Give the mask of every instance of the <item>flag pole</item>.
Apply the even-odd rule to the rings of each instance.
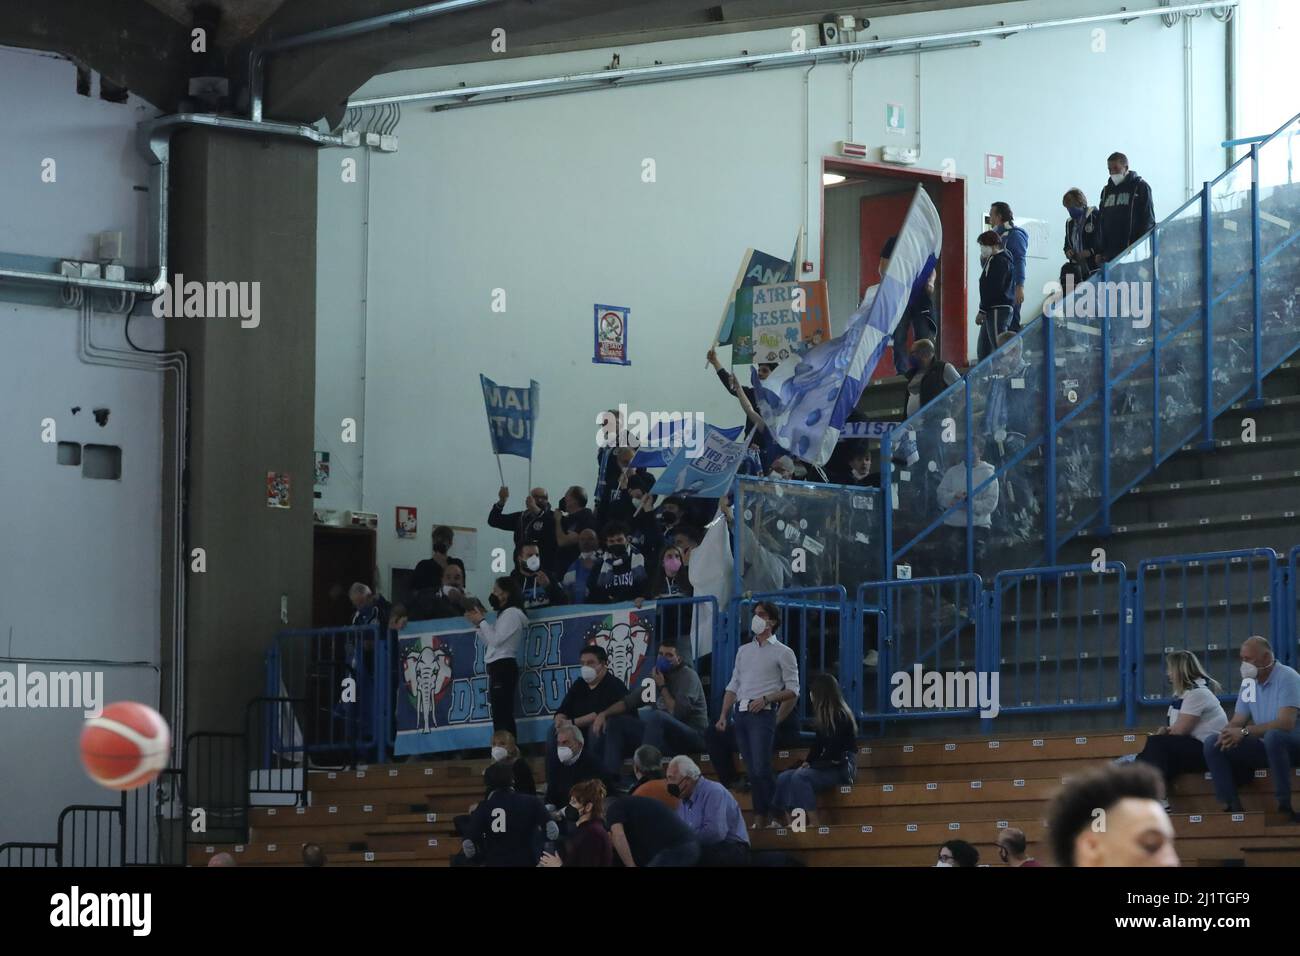
[[[506,484],[504,478],[502,467],[499,454],[495,454],[501,485],[504,488]]]

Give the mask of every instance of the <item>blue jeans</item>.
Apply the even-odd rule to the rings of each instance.
[[[820,769],[813,767],[801,767],[788,769],[782,772],[777,780],[773,805],[776,809],[788,812],[797,809],[812,811],[816,809],[815,792],[826,790],[836,785],[849,784],[850,778],[847,767],[836,769]]]
[[[642,743],[656,747],[668,758],[683,753],[699,753],[705,749],[705,740],[701,733],[666,711],[645,706],[637,711],[643,727]]]
[[[769,814],[776,785],[772,764],[772,755],[776,731],[776,707],[770,707],[756,714],[738,711],[725,732],[719,733],[715,727],[710,727],[708,735],[708,750],[716,771],[724,785],[730,786],[735,781],[734,754],[738,748],[745,763],[750,781],[754,813],[763,817]]]
[[[662,849],[649,860],[646,866],[651,867],[694,867],[700,859],[701,849],[699,842],[693,839],[684,843]]]
[[[1237,779],[1245,771],[1267,767],[1274,784],[1276,800],[1280,807],[1291,807],[1291,778],[1293,762],[1300,759],[1300,726],[1293,731],[1271,730],[1259,737],[1252,735],[1245,738],[1234,748],[1224,751],[1219,748],[1217,736],[1208,738],[1203,745],[1206,764],[1212,775],[1216,798],[1227,807],[1238,804]]]

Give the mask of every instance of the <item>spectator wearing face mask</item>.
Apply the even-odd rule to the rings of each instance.
[[[816,793],[837,786],[853,784],[856,776],[857,724],[835,678],[823,672],[810,681],[809,696],[816,736],[813,744],[800,766],[783,771],[777,780],[773,806],[782,825],[789,825],[795,810],[804,810],[807,824],[814,827],[820,824],[816,807]]]
[[[682,552],[675,546],[670,546],[665,548],[656,568],[651,587],[651,596],[656,599],[688,598],[692,596],[693,590],[688,579]]]
[[[966,559],[967,508],[965,503],[967,490],[967,471],[965,462],[959,462],[946,469],[937,493],[939,507],[944,513],[944,552],[958,565],[964,568]],[[975,571],[980,572],[987,554],[993,512],[997,508],[999,499],[999,483],[994,477],[994,467],[983,459],[980,440],[972,443],[971,481]]]
[[[608,510],[611,522],[627,526],[628,544],[641,553],[646,562],[651,562],[659,549],[660,538],[654,514],[655,496],[649,492],[655,482],[652,476],[643,472],[636,472],[628,479],[626,493],[620,493],[611,503]]]
[[[755,403],[753,387],[739,384],[735,375],[722,368],[717,358],[716,349],[710,349],[707,356],[708,362],[712,367],[726,390],[739,398],[738,392],[746,395],[751,405]],[[757,368],[759,379],[764,380],[777,367],[777,363],[758,363]]]
[[[1081,189],[1074,187],[1064,194],[1062,204],[1069,215],[1065,230],[1064,250],[1067,260],[1061,271],[1061,284],[1068,292],[1068,283],[1082,284],[1100,267],[1099,258],[1104,250],[1101,216],[1098,209],[1088,205],[1086,196]]]
[[[908,369],[908,358],[907,339],[910,330],[914,341],[933,339],[939,331],[933,315],[933,294],[935,286],[935,272],[931,271],[925,283],[911,291],[904,313],[893,335],[893,353],[896,370],[902,376]],[[894,235],[886,241],[880,253],[878,272],[883,280],[898,238]]]
[[[1033,857],[1027,857],[1027,840],[1023,831],[1017,828],[1007,827],[1000,831],[997,840],[997,849],[999,857],[1004,864],[1013,867],[1040,867],[1041,865]]]
[[[548,575],[544,568],[538,547],[533,544],[522,544],[516,550],[515,560],[516,566],[511,576],[517,583],[523,598],[523,606],[526,611],[564,604],[566,600],[562,587]]]
[[[1242,685],[1232,718],[1219,734],[1206,740],[1203,745],[1206,763],[1212,776],[1217,800],[1230,812],[1242,812],[1237,790],[1237,776],[1247,771],[1267,767],[1274,786],[1278,810],[1293,822],[1300,822],[1300,816],[1293,811],[1291,784],[1294,764],[1300,757],[1300,730],[1297,726],[1297,715],[1300,711],[1300,673],[1277,660],[1268,641],[1261,636],[1251,636],[1240,648]]]
[[[663,766],[663,754],[658,748],[646,743],[636,749],[633,756],[633,768],[635,783],[630,792],[633,795],[658,800],[675,813],[679,800],[668,792]]]
[[[615,855],[624,867],[687,867],[696,865],[700,857],[700,846],[693,830],[682,821],[675,809],[649,797],[628,795],[611,800],[607,805],[605,820],[610,832]]]
[[[487,622],[482,606],[476,600],[465,612],[465,618],[475,629],[477,638],[484,644],[484,659],[489,683],[488,695],[494,730],[507,730],[513,735],[517,735],[514,713],[518,682],[518,668],[517,657],[521,641],[528,625],[528,620],[522,608],[522,596],[516,583],[511,577],[498,577],[489,599],[493,608],[497,613],[494,621]]]
[[[574,722],[566,721],[554,729],[554,754],[548,751],[546,765],[546,785],[545,802],[554,806],[563,806],[570,789],[578,782],[594,779],[604,779],[605,775],[592,747],[588,745],[586,735]]]
[[[439,603],[438,613],[433,614],[434,618],[448,618],[463,614],[465,607],[465,580],[463,567],[459,564],[454,562],[448,564],[443,576],[443,582],[438,599]]]
[[[515,791],[512,769],[503,763],[493,763],[484,773],[487,796],[470,815],[464,834],[476,850],[475,861],[490,867],[530,867],[536,865],[538,841],[549,818],[541,801],[537,796]]]
[[[632,447],[619,447],[614,449],[605,473],[605,488],[595,513],[597,526],[605,525],[621,512],[627,513],[630,483],[633,477],[640,473],[640,469],[634,468],[631,463],[636,454],[636,449]]]
[[[593,493],[592,508],[597,517],[598,526],[609,493],[618,478],[617,450],[622,427],[621,415],[617,409],[611,409],[601,413],[597,417],[600,429],[597,435],[597,475]]]
[[[977,867],[979,859],[978,850],[965,840],[951,840],[944,843],[939,849],[936,867]]]
[[[422,560],[416,564],[408,582],[408,587],[413,594],[425,588],[439,589],[445,582],[446,570],[451,565],[459,566],[462,576],[465,568],[460,558],[449,557],[448,552],[454,542],[454,532],[449,526],[436,526],[432,532],[432,556]]]
[[[800,690],[797,660],[793,651],[776,639],[775,633],[780,621],[779,611],[774,604],[764,601],[755,605],[750,627],[752,639],[738,649],[730,682],[726,686],[720,717],[708,733],[708,751],[720,781],[730,787],[736,779],[733,754],[739,749],[749,775],[752,793],[755,829],[767,826],[776,784],[772,763],[772,752],[778,726],[794,708]],[[731,719],[733,707],[735,712],[734,724]]]
[[[879,472],[872,472],[872,455],[867,441],[863,440],[850,443],[847,460],[840,467],[844,470],[835,472],[833,477],[836,483],[852,486],[880,488],[881,479]]]
[[[580,678],[571,684],[555,715],[551,739],[547,752],[547,780],[563,761],[558,749],[558,729],[566,723],[573,722],[587,737],[586,745],[594,766],[605,768],[602,750],[606,746],[602,734],[604,728],[603,721],[598,727],[597,718],[614,704],[623,700],[628,692],[624,683],[608,669],[608,654],[602,646],[592,644],[583,648],[579,656]],[[618,766],[608,767],[611,782],[619,770]]]
[[[1109,180],[1102,190],[1099,202],[1102,238],[1102,247],[1098,264],[1116,259],[1129,247],[1154,228],[1155,220],[1151,187],[1147,182],[1129,168],[1128,159],[1123,153],[1115,152],[1108,157]]]
[[[1130,763],[1108,766],[1070,779],[1049,805],[1047,832],[1057,865],[1071,867],[1148,867],[1181,865],[1174,846],[1175,833],[1168,815],[1161,805],[1164,794],[1160,775],[1147,764]],[[1105,826],[1097,826],[1098,819],[1104,819]]]
[[[981,361],[992,351],[997,337],[1011,326],[1015,304],[1015,285],[1013,275],[1013,259],[1004,247],[1001,238],[995,231],[985,231],[978,238],[981,267],[981,275],[979,283],[980,301],[976,322],[980,329],[977,351],[978,357]]]
[[[653,513],[655,524],[660,538],[664,546],[672,545],[676,527],[687,520],[687,514],[688,500],[678,496],[669,496],[663,500],[659,506]]]
[[[599,538],[595,530],[585,528],[579,535],[579,553],[564,575],[562,583],[570,603],[577,604],[587,603],[588,590],[592,575],[598,572],[602,559],[600,553]]]
[[[937,360],[934,342],[927,339],[913,344],[911,368],[905,375],[907,382],[907,396],[904,415],[909,418],[931,402],[948,387],[960,380],[960,375],[952,364]]]
[[[701,847],[699,866],[745,866],[749,861],[750,840],[739,804],[727,788],[720,783],[703,777],[700,767],[689,756],[679,755],[670,761],[666,774],[668,793],[680,799],[677,815],[693,832]]]
[[[1204,774],[1208,769],[1204,753],[1205,741],[1216,739],[1229,722],[1217,696],[1221,687],[1202,667],[1196,655],[1188,651],[1175,651],[1168,654],[1166,660],[1166,677],[1174,693],[1174,703],[1168,708],[1168,722],[1147,738],[1143,751],[1136,755],[1136,760],[1150,764],[1162,773],[1167,796],[1172,794],[1174,781],[1180,773]]]
[[[1012,297],[1013,309],[1007,328],[1012,331],[1019,331],[1021,327],[1021,309],[1024,299],[1028,237],[1027,232],[1014,224],[1014,216],[1008,203],[996,202],[991,205],[986,221],[991,229],[1000,239],[1002,246],[1010,260],[1013,289]]]
[[[589,581],[588,596],[589,603],[606,604],[610,603],[633,602],[639,607],[646,597],[649,583],[642,554],[628,543],[628,526],[618,522],[612,522],[604,528],[605,547],[600,568],[593,581]]]
[[[537,545],[543,567],[550,567],[557,549],[556,536],[556,522],[550,506],[547,491],[540,486],[533,489],[525,500],[525,510],[506,514],[503,510],[509,496],[509,488],[503,485],[499,490],[498,502],[491,509],[488,518],[488,526],[513,533],[516,548],[524,544]]]
[[[605,800],[607,793],[604,783],[596,778],[579,782],[572,787],[563,813],[571,829],[562,854],[544,853],[538,865],[544,867],[574,866],[583,867],[605,867],[613,865],[613,847],[611,837],[605,825]]]
[[[526,760],[522,758],[514,734],[505,730],[495,731],[491,739],[491,758],[493,762],[502,764],[510,768],[513,775],[513,787],[519,793],[533,795],[537,793],[535,779],[531,768]]]
[[[594,530],[598,527],[594,512],[587,506],[588,498],[583,488],[577,485],[569,487],[561,501],[560,510],[555,512],[557,546],[554,564],[549,570],[557,579],[562,577],[577,558],[581,549],[580,535],[583,530]]]

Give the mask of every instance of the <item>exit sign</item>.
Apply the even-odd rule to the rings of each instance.
[[[1004,165],[1004,156],[1001,154],[986,154],[985,159],[985,183],[1003,185],[1005,172]]]
[[[889,103],[886,106],[886,132],[900,134],[905,133],[905,115],[904,108],[901,104]]]

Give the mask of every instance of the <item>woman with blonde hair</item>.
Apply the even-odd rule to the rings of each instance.
[[[1204,773],[1207,769],[1203,751],[1204,740],[1217,735],[1229,722],[1216,695],[1222,688],[1204,669],[1194,653],[1185,651],[1172,651],[1166,658],[1166,676],[1173,689],[1174,700],[1168,711],[1168,725],[1158,728],[1148,739],[1142,752],[1135,759],[1147,763],[1164,774],[1167,794],[1171,793],[1174,780],[1180,773]]]
[[[809,700],[816,737],[807,757],[800,766],[783,771],[777,779],[773,808],[782,824],[790,825],[792,812],[801,809],[805,812],[807,825],[818,826],[819,820],[816,809],[816,793],[838,785],[851,784],[856,777],[857,723],[835,677],[827,673],[819,673],[812,678],[809,688]]]

